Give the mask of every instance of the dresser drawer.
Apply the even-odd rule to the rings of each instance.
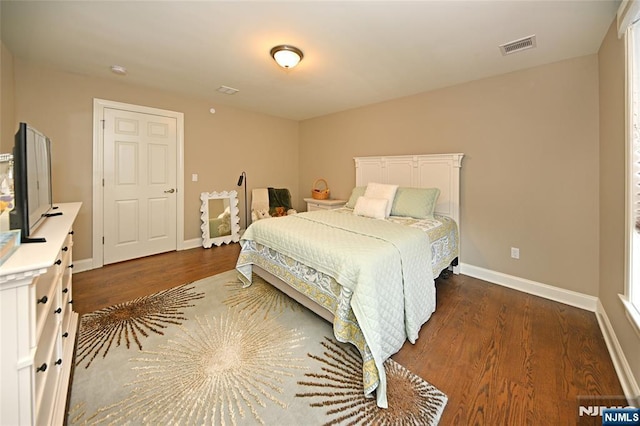
[[[72,295],[72,266],[70,263],[63,272],[61,279],[61,288],[62,304],[63,310],[68,309],[72,309],[71,303],[73,298]]]
[[[55,377],[56,363],[59,354],[58,341],[58,337],[60,329],[60,324],[57,319],[52,317],[51,320],[46,322],[45,333],[42,335],[35,353],[33,366],[35,379],[35,391],[37,406],[45,393],[45,389],[49,387],[47,383],[51,384],[51,376]]]
[[[64,270],[67,268],[70,262],[73,242],[72,235],[69,234],[65,239],[63,246],[61,248],[58,258],[62,260],[61,269]]]
[[[307,211],[313,211],[326,209],[319,205],[314,203],[307,203]]]
[[[72,280],[71,271],[69,268],[67,273],[66,271],[61,278],[61,299],[62,297],[61,305],[63,310],[72,309]]]
[[[306,198],[304,199],[307,204],[307,211],[326,210],[331,210],[340,208],[344,206],[347,201],[345,200],[336,199],[318,200],[311,198]]]
[[[44,307],[49,306],[50,294],[52,291],[53,285],[56,281],[61,271],[62,270],[55,265],[57,267],[50,267],[45,274],[39,275],[34,279],[35,289],[35,296],[37,305],[36,308],[37,321],[39,313]]]
[[[44,335],[44,330],[51,318],[55,318],[54,312],[61,308],[59,291],[55,281],[52,282],[46,275],[42,275],[36,278],[36,286],[35,299],[33,302],[35,305],[36,317],[35,338],[34,342],[38,342],[40,338]]]
[[[62,313],[62,327],[61,331],[63,339],[63,345],[65,342],[65,337],[64,333],[69,331],[69,325],[71,317],[73,313],[72,306],[69,302],[68,296],[63,295],[62,299],[63,301],[62,306],[63,310]]]
[[[36,403],[37,411],[36,413],[37,425],[48,425],[53,424],[51,420],[58,393],[58,385],[62,368],[60,355],[58,345],[58,339],[53,339],[53,346],[48,358],[42,362],[36,362],[34,366],[36,370]],[[37,371],[38,368],[42,368],[43,362],[46,362],[47,366],[46,371]],[[54,331],[54,335],[59,334],[60,328],[59,326]]]

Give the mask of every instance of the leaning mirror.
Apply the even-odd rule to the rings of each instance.
[[[205,192],[201,193],[201,202],[202,200],[201,213],[202,225],[201,225],[203,244],[203,248],[209,248],[213,245],[219,246],[224,243],[238,242],[240,238],[239,215],[237,192],[235,191],[223,192]]]

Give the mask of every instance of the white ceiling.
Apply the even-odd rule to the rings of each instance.
[[[619,2],[614,0],[410,1],[121,1],[15,1],[1,0],[1,33],[3,42],[15,56],[72,72],[158,88],[208,100],[213,108],[222,104],[281,117],[300,120],[578,56],[596,53],[607,30],[613,21]],[[269,55],[270,48],[279,44],[293,44],[304,52],[305,58],[295,69],[285,70],[278,67]],[[537,48],[506,56],[501,55],[498,45],[533,34],[537,35]],[[128,76],[117,76],[109,70],[114,63],[128,68]],[[224,95],[215,90],[223,84],[240,90],[236,95]]]

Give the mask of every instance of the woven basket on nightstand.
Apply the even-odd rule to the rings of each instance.
[[[314,199],[323,200],[329,198],[330,192],[328,185],[325,179],[319,178],[314,182],[312,191],[311,191],[313,200]],[[324,184],[324,189],[321,189],[317,188],[320,182]]]

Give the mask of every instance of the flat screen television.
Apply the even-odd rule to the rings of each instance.
[[[15,207],[10,213],[10,228],[21,230],[21,243],[38,242],[44,242],[45,238],[34,238],[33,233],[51,213],[53,208],[52,195],[51,166],[51,141],[47,136],[25,123],[20,123],[18,131],[15,136],[15,141],[13,153],[14,169],[14,177]]]

